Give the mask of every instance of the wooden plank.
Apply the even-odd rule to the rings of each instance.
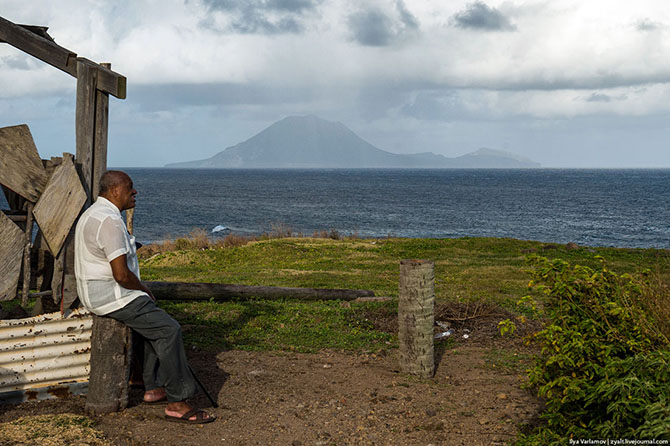
[[[28,302],[28,295],[30,287],[31,275],[31,265],[30,258],[32,243],[33,217],[33,213],[34,205],[30,201],[27,208],[27,216],[24,239],[23,273],[22,302],[22,306],[26,306]]]
[[[105,93],[110,94],[120,99],[126,99],[126,93],[127,79],[122,75],[111,70],[107,63],[98,64],[88,59],[81,57],[77,57],[77,64],[82,63],[94,68],[98,71],[97,76],[96,88]]]
[[[108,94],[98,90],[96,93],[95,122],[94,147],[93,150],[93,163],[92,182],[91,186],[92,192],[92,201],[95,201],[99,193],[99,180],[107,168],[108,134],[109,98]],[[101,64],[107,69],[111,68],[111,64]]]
[[[95,121],[95,108],[97,69],[93,66],[84,62],[78,61],[78,70],[76,100],[76,127],[75,131],[76,141],[76,160],[81,177],[84,189],[87,195],[87,205],[92,204],[92,185]]]
[[[241,285],[209,283],[165,282],[145,282],[157,299],[172,300],[206,300],[213,299],[217,301],[225,301],[235,299],[257,297],[271,300],[276,299],[294,298],[304,300],[354,300],[361,297],[374,297],[374,292],[370,290],[344,289],[323,289]]]
[[[23,255],[24,245],[24,234],[18,226],[2,213],[0,213],[0,301],[15,299],[16,296]]]
[[[5,42],[24,52],[29,54],[44,62],[77,78],[76,57],[77,55],[71,51],[58,45],[54,42],[28,29],[24,26],[18,25],[0,16],[0,40]]]
[[[15,126],[0,128],[0,183],[32,202],[36,202],[43,190],[48,180],[47,172],[44,168],[28,126],[24,124]]]
[[[26,199],[17,194],[13,191],[5,186],[1,186],[8,204],[12,211],[21,211],[25,209]]]
[[[52,254],[57,257],[66,239],[86,200],[86,193],[83,188],[81,182],[71,159],[64,159],[62,164],[55,170],[40,199],[35,206],[33,213],[43,235]]]
[[[63,47],[59,46],[47,32],[47,27],[28,25],[19,25],[0,17],[0,42],[5,42],[26,53],[31,55],[44,62],[73,76],[78,78],[77,67],[77,54]],[[100,79],[97,88],[120,99],[125,99],[127,81],[124,76],[92,62],[88,61],[100,71]],[[87,60],[83,58],[79,60]]]

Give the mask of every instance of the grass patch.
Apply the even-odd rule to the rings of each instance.
[[[321,349],[366,350],[377,350],[390,348],[396,345],[395,336],[380,329],[369,316],[395,314],[394,302],[346,303],[333,301],[311,302],[250,300],[235,302],[201,302],[197,303],[161,302],[162,307],[181,322],[186,343],[208,350],[232,349],[247,350],[287,350],[305,352],[313,352]]]
[[[240,244],[200,247],[197,236],[192,248],[157,253],[141,260],[142,278],[148,280],[225,283],[252,285],[327,288],[371,289],[378,296],[398,297],[399,260],[407,258],[423,258],[435,261],[435,282],[437,303],[462,303],[463,318],[484,305],[499,306],[515,314],[524,314],[524,308],[515,305],[520,298],[528,294],[541,298],[540,293],[528,289],[530,276],[526,258],[535,253],[556,259],[596,266],[601,265],[600,256],[605,257],[610,267],[620,272],[637,274],[651,268],[659,281],[670,281],[667,250],[600,248],[569,249],[565,246],[529,241],[489,238],[435,239],[329,239],[284,236],[290,231],[278,231],[284,237],[253,240]],[[183,324],[187,342],[206,348],[315,351],[322,348],[357,349],[383,348],[396,342],[393,336],[397,331],[395,303],[352,304],[343,307],[339,302],[256,301],[219,303],[209,302],[188,303],[162,302],[162,306]]]
[[[593,267],[599,266],[598,256],[606,257],[612,269],[622,272],[636,273],[646,268],[660,269],[659,274],[665,279],[670,278],[667,251],[650,249],[584,248],[570,250],[562,245],[548,245],[538,242],[494,238],[342,240],[307,238],[282,238],[255,241],[236,246],[181,250],[159,253],[141,262],[143,280],[152,280],[225,283],[252,285],[371,289],[378,296],[397,296],[399,267],[399,260],[407,258],[430,259],[436,261],[436,298],[460,301],[483,300],[499,304],[515,300],[528,293],[529,274],[525,259],[529,253],[539,253],[545,256]]]

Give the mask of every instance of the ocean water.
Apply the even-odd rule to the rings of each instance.
[[[125,169],[133,179],[138,193],[135,217],[135,236],[144,243],[186,235],[195,228],[204,228],[214,237],[222,237],[231,232],[239,234],[259,234],[280,224],[307,235],[319,230],[335,229],[342,234],[357,234],[362,237],[452,237],[475,236],[507,237],[560,243],[575,242],[581,245],[602,246],[670,248],[670,170],[589,170],[557,169],[509,170],[492,169],[458,170],[403,169],[319,170],[218,170],[158,169]],[[218,226],[222,231],[211,233]]]

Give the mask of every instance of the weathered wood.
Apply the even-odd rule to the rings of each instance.
[[[78,69],[76,99],[76,114],[75,118],[76,124],[76,160],[84,189],[87,195],[86,206],[90,205],[92,201],[92,186],[95,122],[95,109],[97,70],[94,66],[78,60],[77,65]]]
[[[111,318],[94,316],[91,340],[91,359],[89,381],[89,389],[86,402],[86,411],[95,414],[100,414],[114,412],[124,409],[128,403],[128,384],[130,369],[131,332],[125,325]]]
[[[66,250],[61,250],[58,256],[54,258],[52,278],[51,282],[52,296],[54,303],[61,305],[62,303],[64,285],[64,279],[65,257]]]
[[[125,211],[126,215],[126,223],[127,229],[129,234],[133,235],[134,225],[134,208],[130,208]]]
[[[53,255],[57,257],[65,241],[87,198],[84,189],[71,159],[64,159],[61,165],[56,168],[33,211],[36,220]]]
[[[96,87],[99,91],[109,94],[120,99],[125,99],[126,97],[127,79],[122,75],[111,70],[111,64],[106,63],[98,64],[88,59],[79,56],[76,61],[85,63],[95,67],[98,71]]]
[[[33,217],[33,213],[34,205],[29,202],[27,210],[27,216],[25,229],[24,244],[23,267],[23,273],[22,302],[22,306],[26,306],[28,302],[28,295],[30,287],[31,275],[31,264],[30,259],[32,243]]]
[[[3,191],[10,209],[14,214],[13,215],[25,215],[25,211],[27,200],[5,186],[1,186]],[[16,212],[22,212],[22,214],[16,214]],[[8,217],[13,214],[7,213]]]
[[[0,128],[0,183],[30,201],[36,202],[40,196],[48,180],[47,174],[44,168],[28,126],[24,124],[15,126]]]
[[[109,95],[97,90],[95,102],[95,120],[93,157],[92,180],[91,178],[92,202],[96,199],[99,194],[99,182],[102,175],[107,169],[108,131]],[[107,69],[111,68],[111,64],[100,64]]]
[[[375,292],[368,290],[344,289],[326,289],[255,286],[209,283],[165,282],[145,282],[157,299],[170,300],[206,300],[213,299],[217,301],[223,301],[235,299],[256,297],[266,299],[275,299],[292,298],[306,300],[353,300],[360,297],[373,297]]]
[[[18,226],[2,213],[0,213],[0,301],[9,300],[16,298],[17,291],[20,274],[24,248],[24,234]]]
[[[0,39],[16,48],[37,58],[48,64],[69,74],[76,77],[76,54],[69,50],[58,45],[52,40],[29,29],[27,25],[18,25],[10,21],[0,17]]]
[[[400,265],[399,296],[398,309],[399,333],[399,353],[400,369],[404,372],[426,378],[432,377],[434,373],[434,339],[433,335],[434,315],[434,262],[426,260],[401,260]]]
[[[99,80],[97,84],[97,89],[121,99],[125,99],[127,81],[124,76],[84,58],[77,58],[77,54],[56,44],[51,36],[45,31],[49,28],[29,25],[19,25],[0,17],[0,42],[6,42],[20,50],[33,56],[73,76],[78,78],[77,60],[81,60],[94,65],[99,72]]]

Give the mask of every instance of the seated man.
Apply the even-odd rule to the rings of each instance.
[[[109,170],[101,176],[99,198],[80,216],[75,233],[75,272],[79,297],[84,306],[95,314],[113,318],[125,324],[145,338],[144,371],[143,376],[145,387],[144,401],[148,403],[167,401],[165,416],[172,421],[203,423],[214,421],[215,417],[192,407],[184,401],[193,396],[197,390],[196,383],[187,363],[179,324],[155,304],[155,299],[151,292],[139,279],[139,269],[134,237],[127,232],[120,212],[134,207],[136,191],[129,176],[125,172]]]

